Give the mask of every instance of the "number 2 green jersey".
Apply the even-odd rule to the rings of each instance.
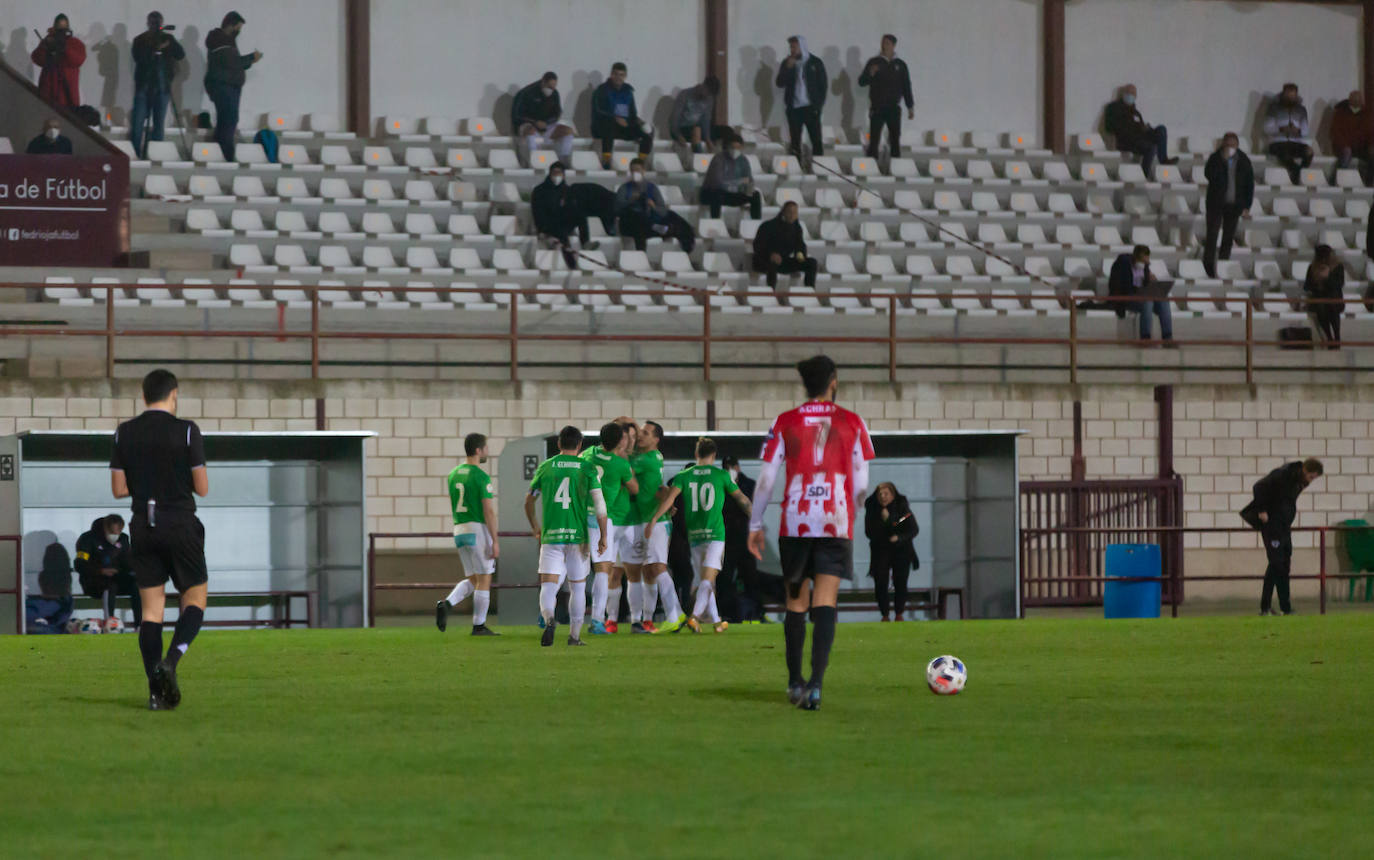
[[[679,504],[684,504],[684,519],[689,542],[694,545],[712,541],[723,541],[725,537],[723,513],[725,498],[739,490],[727,471],[715,466],[696,465],[685,469],[672,479],[671,484],[681,492]]]
[[[600,488],[595,467],[573,455],[558,454],[540,464],[531,483],[531,492],[538,494],[542,505],[542,523],[541,542],[547,544],[582,544],[588,541],[587,519],[594,506],[591,500],[591,490]]]
[[[451,470],[447,480],[452,512],[455,526],[470,523],[485,523],[485,515],[482,500],[495,497],[490,478],[478,465],[462,464]]]
[[[589,448],[580,455],[580,459],[590,463],[595,468],[605,501],[609,521],[612,525],[621,526],[633,524],[632,511],[632,500],[629,493],[625,490],[625,484],[635,477],[629,462],[617,454],[608,452],[599,445]],[[590,527],[595,523],[594,514],[589,514],[588,523]]]

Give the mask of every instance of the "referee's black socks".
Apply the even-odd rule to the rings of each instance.
[[[810,684],[817,688],[821,687],[835,636],[837,619],[837,609],[833,606],[818,606],[811,609],[811,618],[814,628],[813,635]]]
[[[802,673],[802,658],[806,637],[806,616],[804,612],[793,612],[789,610],[785,613],[784,624],[786,660],[789,676],[789,686],[806,682]]]
[[[166,658],[174,669],[180,660],[199,631],[203,620],[203,611],[200,607],[190,606],[181,611],[175,627],[174,634]]]
[[[144,620],[139,627],[138,634],[139,646],[151,692],[157,695],[158,689],[154,688],[152,678],[154,669],[161,658],[162,634],[163,623]]]

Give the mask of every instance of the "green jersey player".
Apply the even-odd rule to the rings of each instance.
[[[687,619],[681,608],[672,578],[667,572],[669,537],[669,522],[654,514],[665,491],[663,485],[663,457],[659,449],[663,433],[661,425],[646,420],[638,436],[636,455],[630,460],[640,489],[634,498],[639,517],[636,538],[627,569],[632,585],[637,580],[641,581],[640,597],[642,602],[637,613],[631,588],[631,618],[636,621],[633,632],[659,633],[652,621],[657,603],[662,600],[666,619],[661,632],[677,632]]]
[[[471,596],[473,600],[473,620],[472,635],[485,636],[500,635],[485,626],[490,602],[490,586],[499,552],[497,514],[491,479],[480,466],[488,457],[487,438],[481,433],[471,433],[463,440],[467,459],[449,473],[447,484],[454,524],[454,539],[465,576],[453,589],[447,597],[436,604],[436,625],[441,632],[446,630],[449,610]]]
[[[625,430],[619,423],[609,422],[600,429],[600,444],[588,448],[580,458],[595,467],[606,505],[609,529],[605,552],[592,551],[593,578],[590,631],[594,634],[615,633],[615,621],[607,623],[606,614],[611,574],[623,545],[632,544],[634,535],[633,498],[639,489],[629,462],[623,455],[622,448]],[[588,519],[589,541],[595,547],[599,537],[594,519]],[[614,613],[619,607],[619,591],[617,591]]]
[[[665,495],[653,513],[652,520],[656,520],[670,509],[680,495],[685,501],[684,517],[694,570],[700,581],[693,613],[686,623],[693,632],[700,632],[700,621],[704,619],[714,624],[716,632],[723,632],[729,625],[719,617],[715,596],[715,582],[723,563],[725,531],[723,511],[726,497],[731,496],[747,515],[751,513],[751,502],[739,489],[728,472],[715,465],[717,446],[710,438],[700,438],[696,446],[697,464],[684,470],[672,479]],[[646,526],[646,538],[652,526]]]
[[[560,431],[558,441],[560,453],[539,464],[525,501],[525,511],[534,536],[539,541],[540,609],[545,625],[541,646],[552,646],[556,624],[554,613],[557,592],[565,578],[570,586],[569,611],[571,629],[568,645],[581,645],[580,632],[586,609],[585,585],[588,569],[588,516],[593,510],[599,534],[597,551],[605,553],[608,531],[606,506],[595,468],[577,456],[582,444],[582,432],[569,424]],[[536,502],[542,502],[540,519],[535,516]]]

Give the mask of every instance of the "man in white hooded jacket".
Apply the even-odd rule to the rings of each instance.
[[[788,39],[789,53],[781,65],[774,84],[783,90],[790,137],[790,150],[796,157],[801,158],[801,129],[805,125],[811,144],[812,157],[823,155],[821,128],[821,116],[828,86],[828,77],[823,62],[809,52],[805,37],[794,35]]]

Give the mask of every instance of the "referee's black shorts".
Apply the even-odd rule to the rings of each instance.
[[[832,537],[783,537],[779,538],[779,553],[783,578],[790,588],[798,587],[804,579],[813,579],[818,575],[833,575],[845,580],[853,580],[853,557],[851,540]]]
[[[195,515],[180,517],[168,517],[160,512],[156,526],[150,528],[142,517],[135,517],[130,524],[130,563],[139,588],[153,588],[163,586],[170,579],[178,592],[184,593],[189,588],[208,583],[208,573],[204,550],[204,526]]]

